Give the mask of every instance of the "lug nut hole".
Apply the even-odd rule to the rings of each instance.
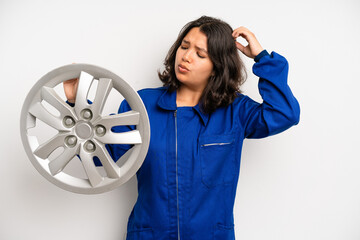
[[[63,120],[63,124],[67,127],[69,127],[69,128],[74,126],[75,124],[75,122],[73,118],[69,116],[65,116]]]
[[[84,145],[85,150],[88,152],[94,152],[96,149],[95,145],[92,141],[88,140],[90,141],[87,141]]]
[[[87,109],[85,109],[81,111],[81,115],[83,119],[87,120],[91,120],[93,116],[91,110]]]
[[[101,137],[102,136],[104,136],[106,132],[106,128],[105,127],[101,125],[97,125],[95,128],[95,131],[97,135]]]
[[[74,147],[77,143],[77,138],[75,136],[71,135],[69,137],[68,135],[65,139],[65,144],[69,147]]]

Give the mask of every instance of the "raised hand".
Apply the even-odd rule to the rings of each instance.
[[[254,59],[258,54],[264,50],[255,36],[250,30],[242,26],[234,30],[232,34],[233,37],[236,42],[236,47],[244,54],[248,57]],[[244,46],[240,43],[235,40],[239,37],[239,36],[244,38],[248,43],[248,45]]]

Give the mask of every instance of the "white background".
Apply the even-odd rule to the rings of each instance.
[[[9,240],[34,239],[38,240],[53,239],[106,239],[111,240],[124,239],[128,217],[137,197],[135,178],[114,191],[98,195],[80,195],[65,191],[50,183],[35,170],[25,153],[20,138],[19,125],[21,108],[27,93],[40,78],[52,69],[75,62],[95,64],[111,70],[126,80],[136,89],[161,86],[156,70],[163,69],[162,62],[180,30],[186,23],[203,15],[218,17],[226,21],[234,28],[244,25],[255,33],[262,46],[270,52],[275,51],[288,59],[290,65],[289,84],[301,107],[301,119],[298,125],[281,134],[260,140],[245,140],[235,206],[235,230],[237,239],[252,240],[320,240],[360,240],[360,140],[360,110],[358,96],[360,84],[360,4],[358,0],[319,1],[309,0],[293,2],[276,0],[238,1],[130,1],[72,1],[64,0],[55,2],[42,0],[24,1],[0,0],[0,52],[1,100],[0,185],[0,239]],[[253,61],[249,58],[246,62],[249,74],[248,80],[244,87],[245,93],[261,103],[257,87],[258,78],[253,75],[251,69]],[[118,102],[114,102],[114,110],[118,108]]]

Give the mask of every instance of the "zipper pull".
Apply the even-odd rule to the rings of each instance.
[[[175,110],[174,113],[174,117],[178,116],[177,115],[177,110]]]

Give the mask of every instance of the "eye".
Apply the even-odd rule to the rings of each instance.
[[[198,53],[197,54],[200,58],[204,58],[206,57],[202,56]]]
[[[184,46],[180,46],[182,50],[183,49],[187,49],[188,48]]]

